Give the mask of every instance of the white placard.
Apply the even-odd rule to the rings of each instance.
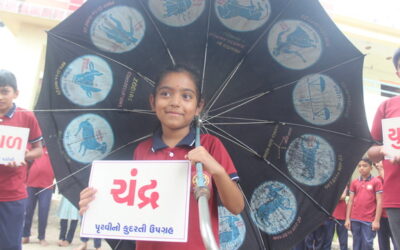
[[[389,155],[386,156],[385,159],[390,159],[392,155],[399,154],[400,146],[400,117],[398,117],[394,118],[382,119],[382,127],[383,145],[386,151]]]
[[[28,138],[29,132],[29,128],[25,128],[17,127],[12,126],[0,125],[0,164],[7,164],[11,162],[16,162],[18,164],[24,161]]]
[[[89,186],[98,189],[94,200],[90,203],[89,208],[82,218],[81,237],[136,240],[187,242],[191,173],[190,161],[94,161],[91,170]]]

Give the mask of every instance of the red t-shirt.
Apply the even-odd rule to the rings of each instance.
[[[383,163],[385,173],[384,178],[383,193],[384,191],[383,200],[383,207],[388,208],[400,208],[400,166],[392,164],[389,160],[384,160]],[[371,130],[371,134],[374,140],[382,142],[382,124],[381,120],[388,118],[400,117],[400,96],[396,96],[382,102],[377,111],[373,122]]]
[[[338,220],[345,220],[346,218],[346,204],[345,200],[339,200],[339,201],[332,215],[334,215],[332,216]]]
[[[187,137],[182,140],[176,147],[170,148],[163,143],[159,134],[156,133],[153,137],[139,144],[134,153],[134,160],[185,160],[184,156],[193,148],[195,136],[194,135],[194,131],[192,130]],[[190,204],[188,236],[188,242],[184,243],[148,241],[136,241],[136,250],[150,249],[165,250],[175,249],[173,250],[204,249],[204,245],[202,240],[199,223],[198,204],[195,198],[192,189],[190,197]],[[207,134],[201,135],[201,145],[206,148],[209,152],[225,169],[232,179],[237,179],[237,173],[232,161],[228,153],[220,140],[214,136]],[[212,227],[216,241],[219,243],[218,232],[218,214],[216,197],[215,197],[211,183],[206,181],[210,190],[210,195],[209,204]],[[192,187],[196,186],[193,182],[196,173],[194,165],[192,166]],[[209,175],[205,171],[206,179],[211,179]]]
[[[356,220],[371,222],[375,219],[376,205],[376,194],[382,192],[382,184],[380,180],[371,176],[365,180],[361,180],[361,178],[353,180],[350,186],[350,193],[354,193],[353,204],[350,218]]]
[[[26,184],[27,171],[27,167],[25,166],[16,167],[16,168],[7,167],[0,165],[0,201],[13,201],[22,199],[27,197]],[[35,116],[34,116],[33,112],[28,111],[18,108],[13,105],[9,112],[4,116],[0,118],[0,125],[19,127],[28,128],[30,129],[28,139],[29,143],[33,143],[42,140],[42,135],[41,130]]]
[[[44,188],[48,187],[53,184],[54,178],[54,174],[50,160],[48,152],[46,147],[43,147],[43,153],[41,157],[36,159],[35,159],[32,165],[29,170],[27,181],[27,186],[29,187],[40,188]]]

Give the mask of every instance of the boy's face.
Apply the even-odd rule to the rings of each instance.
[[[369,177],[370,173],[372,169],[372,166],[368,163],[364,161],[360,161],[358,165],[358,169],[361,176],[365,178]]]
[[[0,115],[2,115],[6,114],[11,107],[12,107],[14,99],[17,98],[18,95],[18,91],[16,91],[10,86],[0,86]]]

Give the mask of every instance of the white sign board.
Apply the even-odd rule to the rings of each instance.
[[[394,118],[382,119],[382,128],[383,144],[386,151],[388,152],[389,156],[386,156],[385,159],[389,159],[392,157],[389,155],[399,154],[400,146],[400,117],[398,117]]]
[[[98,238],[160,241],[187,242],[191,173],[190,161],[93,161],[89,182],[89,186],[97,189],[95,199],[89,204],[89,208],[82,218],[81,237]]]
[[[0,164],[7,164],[11,162],[17,162],[18,164],[24,161],[28,138],[29,132],[28,128],[15,127],[11,126],[0,125]]]

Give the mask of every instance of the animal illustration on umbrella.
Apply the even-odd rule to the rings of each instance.
[[[95,92],[99,92],[102,90],[101,89],[94,87],[94,81],[96,76],[100,76],[104,74],[95,69],[93,62],[89,62],[89,71],[84,72],[79,74],[76,74],[73,78],[73,82],[81,87],[86,93],[87,97],[92,97],[92,93]]]
[[[274,47],[273,54],[278,57],[281,53],[286,54],[293,54],[301,58],[305,64],[306,60],[302,54],[295,48],[315,48],[316,46],[314,40],[310,38],[308,34],[300,27],[296,27],[295,31],[290,32],[290,29],[285,30],[280,32],[278,36],[277,44],[275,49]],[[285,40],[284,35],[286,38]]]
[[[192,1],[190,0],[167,0],[165,1],[164,2],[165,12],[164,17],[168,17],[181,15],[182,14],[189,10],[192,5]]]
[[[236,0],[227,0],[222,6],[218,6],[217,10],[221,17],[226,19],[236,17],[242,17],[249,20],[260,20],[264,18],[265,16],[265,12],[267,9],[267,7],[262,5],[261,1],[257,1],[257,3],[253,3],[256,1],[252,0],[251,0],[249,5],[242,5]]]
[[[99,29],[103,31],[107,36],[107,37],[120,44],[124,44],[127,46],[129,46],[133,44],[136,44],[138,40],[134,37],[134,33],[135,29],[134,30],[132,18],[129,17],[129,30],[125,30],[123,26],[122,25],[121,21],[116,18],[111,14],[109,14],[108,17],[100,27]]]
[[[87,150],[96,150],[102,153],[105,153],[107,149],[107,145],[105,142],[101,142],[97,141],[98,136],[95,135],[95,130],[93,126],[88,120],[87,120],[80,122],[78,131],[76,133],[77,136],[81,130],[82,132],[82,143],[81,141],[78,153],[79,152],[83,151],[81,156],[85,156]]]

